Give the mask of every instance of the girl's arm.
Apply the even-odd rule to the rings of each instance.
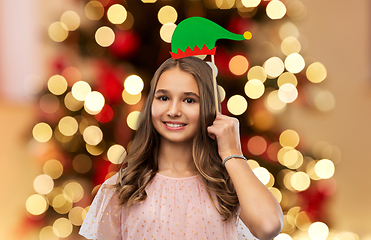
[[[240,218],[249,229],[253,235],[262,240],[270,240],[280,233],[283,223],[283,216],[281,208],[277,200],[266,187],[260,181],[255,175],[245,160],[238,158],[232,158],[224,164],[233,182],[239,201],[241,207]],[[235,118],[226,116],[219,113],[216,118],[212,126],[207,127],[210,137],[217,140],[218,146],[219,154],[222,159],[232,155],[242,155],[239,131],[239,121]]]

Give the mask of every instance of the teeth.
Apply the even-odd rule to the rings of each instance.
[[[172,127],[181,127],[186,125],[184,124],[179,124],[165,123],[167,126]]]

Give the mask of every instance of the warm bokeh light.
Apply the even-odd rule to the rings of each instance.
[[[284,102],[280,99],[278,94],[278,90],[275,90],[269,93],[265,103],[266,106],[271,112],[278,113],[282,112],[284,109],[285,111],[286,103]]]
[[[331,160],[334,164],[339,163],[339,162],[341,159],[341,152],[339,148],[335,146],[329,145],[330,146],[325,146],[322,150],[320,156],[317,158],[322,158],[331,159]]]
[[[292,36],[289,36],[282,41],[281,45],[281,49],[282,53],[286,55],[287,56],[293,53],[299,53],[301,49],[301,45],[298,39]]]
[[[77,29],[80,25],[81,20],[80,19],[79,15],[76,12],[72,11],[65,11],[61,16],[60,21],[65,24],[65,25],[69,31],[73,31]]]
[[[71,136],[75,134],[77,132],[78,128],[78,123],[76,119],[70,116],[65,116],[60,120],[58,124],[58,128],[60,132],[61,133],[66,136]]]
[[[85,14],[88,19],[91,20],[98,20],[102,18],[104,14],[104,8],[102,4],[98,1],[92,0],[94,1],[89,1],[86,5],[84,11],[85,9]]]
[[[252,159],[249,159],[247,162],[249,166],[252,170],[256,168],[260,167],[259,163],[256,161]]]
[[[285,233],[281,233],[272,240],[292,240],[291,236]]]
[[[274,187],[273,186],[275,182],[275,179],[272,173],[269,173],[270,177],[268,183],[266,185],[267,189],[268,188]]]
[[[59,161],[55,159],[51,159],[44,163],[43,170],[44,174],[50,175],[49,176],[53,179],[57,179],[62,175],[63,171],[63,166],[60,161]]]
[[[234,115],[240,115],[244,113],[247,110],[248,104],[246,100],[243,96],[239,95],[235,95],[228,99],[227,105],[228,111]]]
[[[263,67],[264,67],[266,73],[269,77],[274,78],[278,77],[279,75],[283,73],[284,69],[284,64],[282,60],[280,58],[276,57],[271,57],[265,62]]]
[[[316,222],[312,224],[311,224],[308,230],[308,234],[311,239],[312,240],[326,240],[329,234],[329,229],[327,225],[325,223],[321,222]]]
[[[68,182],[64,187],[64,190],[67,195],[71,198],[72,202],[77,203],[75,202],[79,202],[82,198],[84,194],[84,190],[82,186],[78,182],[74,181],[70,181],[72,182]]]
[[[317,162],[315,166],[315,171],[316,175],[323,179],[327,179],[332,177],[333,176],[335,172],[335,168],[334,164],[331,160],[327,159],[322,159]]]
[[[296,76],[292,73],[290,72],[285,72],[283,73],[278,77],[277,81],[278,87],[280,87],[285,84],[288,83],[289,83],[295,86],[296,87],[298,83]]]
[[[290,83],[286,83],[281,86],[278,91],[278,95],[279,99],[283,102],[288,103],[294,102],[297,98],[298,97],[298,93],[297,89],[294,85]]]
[[[290,147],[294,148],[298,146],[300,140],[299,135],[295,130],[289,129],[282,132],[279,137],[279,141],[282,147]]]
[[[299,171],[299,172],[294,173],[291,178],[291,184],[294,189],[298,191],[303,191],[309,188],[310,184],[310,179],[308,175],[304,172]]]
[[[264,93],[265,89],[264,83],[257,79],[250,79],[245,85],[244,89],[245,93],[249,98],[253,99],[257,99],[261,97]]]
[[[52,191],[52,190],[54,187],[54,182],[52,178],[48,175],[44,174],[42,174],[38,176],[34,179],[33,186],[36,192],[40,194],[47,194]]]
[[[264,68],[260,66],[252,66],[248,71],[247,76],[248,80],[257,79],[264,83],[266,81],[267,75],[267,74]]]
[[[280,190],[274,187],[270,187],[272,188],[269,188],[270,192],[272,193],[279,203],[282,201],[282,194]]]
[[[122,97],[125,103],[126,103],[130,105],[134,105],[138,103],[141,99],[142,95],[143,94],[139,93],[135,95],[133,95],[129,93],[124,89],[122,93]]]
[[[109,27],[105,26],[101,26],[96,32],[95,35],[95,39],[98,44],[103,47],[109,47],[114,42],[115,38],[115,34],[113,30]]]
[[[219,9],[231,9],[235,4],[235,0],[215,0],[215,3]]]
[[[100,92],[94,91],[93,91],[86,96],[84,106],[85,110],[90,114],[94,115],[99,113],[102,109],[104,107],[105,101],[104,97]]]
[[[262,167],[258,167],[258,168],[253,169],[253,171],[257,178],[265,185],[268,183],[269,183],[270,179],[270,174],[268,170],[266,168]]]
[[[124,84],[125,91],[132,95],[136,95],[140,93],[143,89],[144,87],[144,83],[140,76],[134,75],[130,75],[125,79]]]
[[[57,213],[62,214],[66,214],[71,210],[73,205],[72,200],[68,195],[64,193],[64,190],[62,193],[58,194],[53,198],[52,203],[53,208]]]
[[[218,86],[218,92],[220,97],[220,101],[223,102],[226,96],[226,93],[223,87],[219,85]]]
[[[261,0],[241,0],[242,3],[244,7],[249,8],[257,7],[260,4]]]
[[[280,163],[281,164],[284,166],[286,166],[285,161],[284,163],[284,158],[285,154],[291,150],[293,150],[293,148],[291,147],[283,147],[279,149],[277,153],[277,159]]]
[[[80,155],[75,156],[72,162],[72,166],[75,171],[82,174],[86,173],[90,170],[92,166],[92,162],[91,158],[87,155],[83,154],[78,154]]]
[[[55,75],[51,77],[50,77],[47,84],[49,91],[55,95],[62,95],[67,89],[68,85],[66,80],[63,76],[59,75]]]
[[[140,113],[139,111],[134,111],[130,113],[127,118],[127,124],[132,130],[136,130],[137,128],[137,124]]]
[[[322,63],[318,62],[313,62],[315,63],[310,64],[307,69],[306,71],[306,75],[309,81],[313,82],[314,83],[319,83],[323,81],[327,76],[327,71],[325,67]]]
[[[49,206],[47,200],[44,196],[37,194],[32,194],[26,201],[26,208],[29,213],[33,215],[40,215],[44,213],[48,208]]]
[[[266,8],[266,12],[269,18],[273,19],[273,20],[277,19],[281,19],[286,13],[286,8],[284,4],[281,1],[277,0],[273,0],[269,2]]]
[[[68,37],[69,31],[68,33],[68,28],[64,23],[60,22],[55,22],[51,24],[48,29],[49,38],[56,42],[62,42]]]
[[[269,159],[276,162],[278,161],[277,156],[278,153],[281,148],[280,144],[278,142],[274,142],[270,144],[269,143],[267,150],[267,154]]]
[[[331,92],[326,90],[322,90],[315,95],[314,100],[315,107],[319,110],[323,112],[325,112],[333,110],[335,106],[336,102],[335,103],[335,98]]]
[[[289,55],[288,55],[285,60],[285,66],[288,71],[295,74],[300,72],[304,69],[305,65],[305,61],[303,57],[299,54],[297,53],[293,53]]]
[[[53,224],[54,229],[54,233],[59,237],[61,238],[65,238],[69,236],[72,233],[73,227],[72,223],[66,218],[58,218]]]
[[[315,166],[317,162],[318,161],[316,161],[312,159],[310,159],[307,164],[306,169],[306,171],[309,177],[313,180],[318,180],[322,179],[315,173]]]
[[[283,155],[283,159],[282,160],[284,165],[291,169],[298,169],[303,164],[304,160],[303,156],[298,150],[294,149],[290,149]]]
[[[175,8],[171,6],[167,5],[161,8],[158,13],[158,19],[161,24],[172,23],[173,25],[176,21],[178,17],[178,14]]]
[[[72,208],[70,212],[68,214],[68,218],[71,222],[73,225],[77,226],[81,226],[83,222],[83,214],[85,210],[84,208],[78,206],[73,208]]]
[[[287,10],[287,16],[288,16],[293,20],[299,20],[303,19],[306,15],[306,9],[302,1],[298,0],[295,0],[288,3]]]
[[[99,127],[95,126],[89,126],[84,130],[83,137],[85,142],[90,145],[94,146],[99,144],[103,139],[103,133]]]
[[[132,28],[134,24],[134,19],[133,15],[129,12],[127,12],[127,16],[125,21],[122,24],[116,25],[119,29],[124,30],[128,30]]]
[[[32,131],[33,136],[35,140],[42,143],[50,140],[53,134],[52,128],[46,123],[45,123],[42,122],[35,125]]]
[[[160,36],[163,41],[167,43],[171,43],[172,36],[177,25],[173,23],[167,23],[163,25],[160,30]]]
[[[158,0],[140,0],[144,3],[154,3]]]
[[[259,136],[252,136],[254,137],[250,138],[247,144],[248,149],[251,154],[256,155],[260,155],[264,153],[266,151],[267,147],[267,143],[265,139],[263,137]]]
[[[295,220],[295,224],[297,227],[299,229],[303,231],[308,231],[309,228],[311,224],[311,221],[309,216],[307,212],[303,211],[297,214]]]
[[[59,240],[59,237],[53,232],[55,231],[53,227],[51,226],[47,226],[43,227],[40,231],[39,236],[39,240]]]
[[[359,236],[356,233],[344,231],[345,232],[341,232],[337,234],[335,239],[333,240],[360,240]],[[360,239],[363,240],[365,239]]]
[[[116,144],[109,148],[107,152],[107,156],[108,160],[114,164],[121,164],[123,161],[126,155],[126,151],[124,147],[120,145]]]
[[[75,67],[71,66],[69,66],[64,69],[61,75],[68,81],[69,85],[74,84],[76,82],[81,80],[81,73],[79,69]]]
[[[84,105],[84,102],[80,101],[79,101],[75,98],[73,96],[72,92],[68,92],[65,96],[64,100],[64,104],[68,110],[73,111],[77,111],[81,109]]]
[[[83,81],[79,81],[75,83],[74,84],[72,87],[71,92],[74,98],[79,101],[84,101],[86,97],[91,91],[91,87],[87,82]]]
[[[296,38],[299,38],[300,34],[298,29],[295,24],[289,21],[283,23],[280,28],[279,31],[279,35],[281,39],[282,40],[283,40],[288,37],[292,36]]]
[[[251,119],[253,123],[253,127],[258,130],[263,131],[267,131],[271,129],[275,124],[276,121],[274,117],[269,111],[261,109],[257,111],[252,114]]]
[[[232,57],[229,63],[229,68],[232,73],[233,74],[239,76],[245,74],[249,67],[249,63],[246,57],[241,55],[237,55],[233,57]]]
[[[107,17],[110,22],[114,24],[121,24],[126,20],[127,16],[127,11],[123,5],[119,4],[113,4],[112,7],[111,5],[107,11]]]
[[[46,113],[51,114],[55,113],[59,108],[60,107],[60,103],[58,97],[52,94],[44,94],[40,99],[39,103],[40,109]]]

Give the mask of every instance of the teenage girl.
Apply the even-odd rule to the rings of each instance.
[[[139,118],[137,130],[129,151],[119,172],[105,182],[98,192],[80,230],[80,234],[89,239],[107,240],[122,239],[250,239],[270,240],[281,232],[283,221],[283,215],[279,204],[271,193],[256,177],[242,155],[239,132],[239,123],[237,119],[219,113],[215,116],[215,109],[211,67],[207,63],[195,57],[175,59],[171,58],[165,61],[156,72],[151,83],[150,91]]]

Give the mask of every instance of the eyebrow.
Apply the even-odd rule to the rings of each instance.
[[[200,98],[199,95],[193,92],[184,92],[183,94],[187,96],[193,96],[199,99]],[[164,89],[160,89],[156,91],[155,94],[155,95],[160,94],[166,94],[170,93],[166,90]]]

